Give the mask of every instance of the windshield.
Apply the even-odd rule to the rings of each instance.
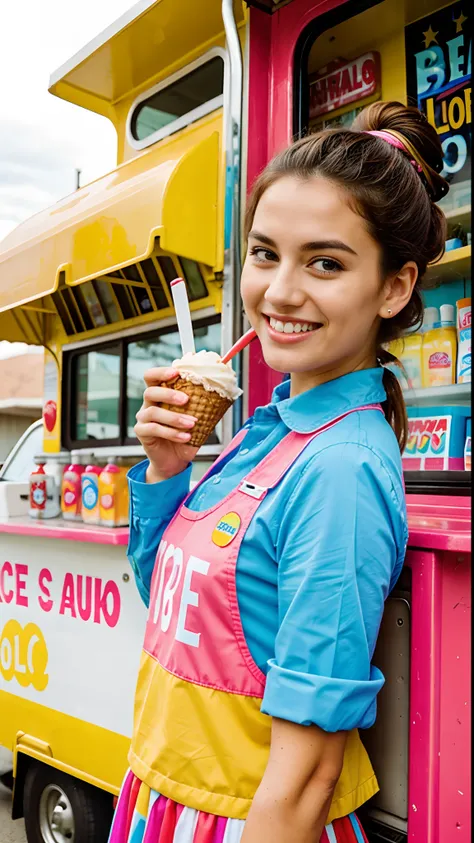
[[[31,426],[17,446],[6,460],[0,475],[0,480],[5,481],[24,482],[28,482],[30,474],[33,469],[35,464],[34,457],[43,451],[43,424]]]

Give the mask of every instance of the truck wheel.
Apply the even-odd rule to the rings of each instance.
[[[32,763],[26,774],[23,801],[26,834],[28,843],[107,843],[113,813],[112,797],[103,791],[43,764]]]

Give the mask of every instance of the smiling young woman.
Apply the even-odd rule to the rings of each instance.
[[[382,345],[422,319],[420,284],[427,265],[443,253],[446,223],[434,202],[445,192],[439,136],[418,111],[395,103],[376,103],[361,113],[353,130],[338,129],[304,138],[276,157],[258,178],[249,201],[246,223],[248,248],[240,286],[246,313],[260,340],[267,365],[291,377],[275,390],[271,404],[259,408],[211,470],[189,496],[190,464],[197,450],[187,444],[194,421],[186,413],[185,396],[161,385],[175,376],[173,370],[151,369],[135,430],[149,459],[129,471],[131,506],[129,555],[141,596],[150,608],[137,688],[130,768],[123,786],[111,834],[111,843],[287,843],[362,843],[366,839],[355,811],[379,789],[357,729],[372,726],[383,675],[371,662],[386,599],[401,572],[408,538],[401,457],[406,437],[406,413],[396,377],[380,365],[390,358]],[[182,415],[162,409],[161,403],[182,404]]]

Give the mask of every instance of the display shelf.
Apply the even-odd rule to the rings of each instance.
[[[439,284],[462,278],[470,277],[471,267],[471,246],[464,246],[464,247],[445,252],[443,258],[438,262],[429,266],[426,274],[426,278],[429,285],[434,283]]]
[[[424,388],[420,389],[404,390],[404,395],[407,406],[419,406],[465,405],[469,403],[471,394],[471,382],[464,384],[456,384],[445,386]]]
[[[471,205],[465,205],[455,208],[448,210],[450,211],[445,212],[445,216],[450,226],[454,224],[460,224],[464,228],[468,227],[471,217]]]

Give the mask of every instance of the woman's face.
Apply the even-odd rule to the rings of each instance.
[[[351,371],[376,365],[375,351],[380,315],[387,315],[386,290],[380,276],[381,249],[368,232],[363,218],[351,209],[342,190],[323,178],[315,177],[304,180],[286,175],[268,188],[259,201],[248,240],[248,250],[242,276],[241,291],[246,313],[260,339],[266,363],[276,371],[292,373],[292,395]]]

